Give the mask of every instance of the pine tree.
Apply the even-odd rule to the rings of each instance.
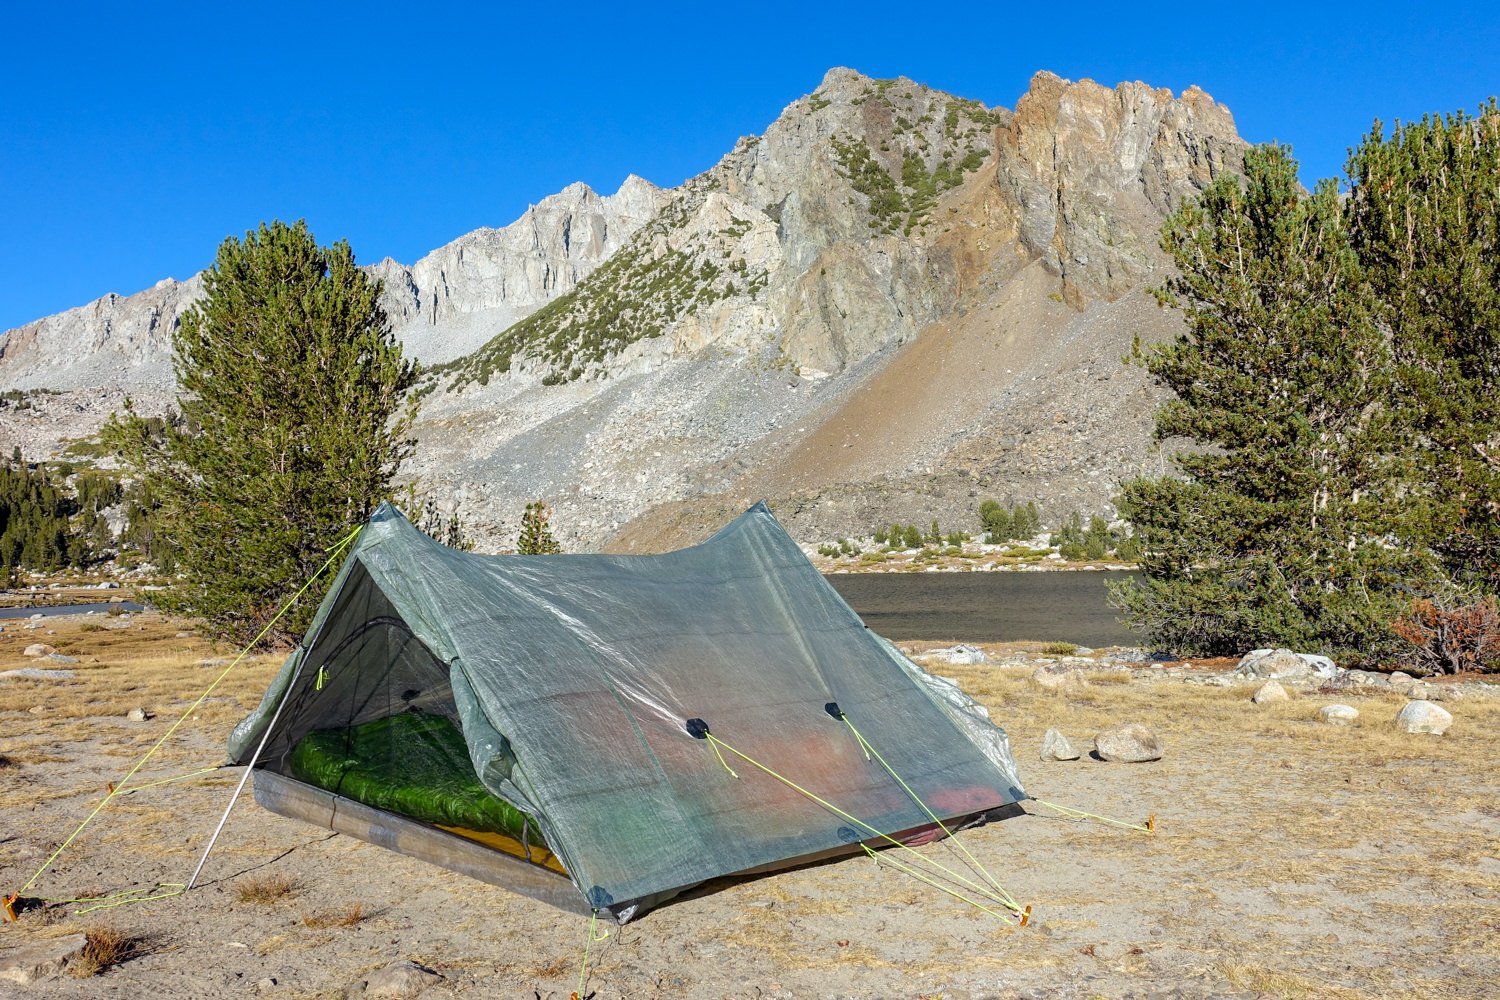
[[[562,548],[551,532],[549,524],[550,516],[545,503],[541,501],[535,501],[526,505],[523,515],[521,528],[517,543],[517,553],[521,555],[552,555],[562,553]]]
[[[209,617],[236,638],[252,637],[321,565],[331,544],[391,495],[391,479],[412,445],[407,437],[416,404],[405,399],[417,373],[393,337],[378,299],[382,286],[358,268],[347,242],[320,248],[303,222],[290,225],[278,221],[221,244],[214,265],[204,274],[205,297],[186,312],[174,337],[174,365],[180,388],[181,420],[154,433],[151,422],[131,414],[109,427],[105,436],[144,480],[144,493],[161,504],[157,530],[170,534],[182,580],[159,602],[170,609]],[[304,631],[326,587],[312,588],[266,638],[282,642]]]
[[[1391,337],[1400,378],[1403,419],[1416,432],[1418,470],[1432,504],[1425,515],[1430,541],[1451,577],[1461,585],[1500,594],[1500,110],[1493,98],[1473,119],[1461,113],[1396,126],[1388,138],[1378,121],[1350,158],[1348,212],[1352,239],[1378,302],[1377,318]]]
[[[1244,180],[1224,174],[1205,190],[1199,204],[1181,207],[1163,227],[1163,246],[1180,270],[1158,293],[1163,304],[1182,310],[1187,330],[1173,341],[1140,352],[1148,372],[1176,395],[1156,413],[1157,437],[1186,440],[1201,447],[1181,451],[1175,460],[1184,478],[1142,479],[1126,484],[1118,505],[1142,544],[1145,583],[1117,588],[1112,596],[1129,621],[1165,647],[1185,652],[1229,654],[1270,642],[1340,656],[1344,662],[1389,658],[1399,645],[1389,626],[1404,603],[1403,588],[1428,574],[1410,505],[1401,502],[1411,478],[1404,468],[1409,443],[1396,416],[1391,350],[1376,321],[1376,309],[1346,228],[1336,187],[1331,180],[1304,197],[1288,149],[1270,145],[1246,152]]]

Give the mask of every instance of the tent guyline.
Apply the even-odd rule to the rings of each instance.
[[[948,843],[957,847],[998,897],[1008,908],[1017,913],[1022,912],[1022,907],[987,870],[957,835],[910,787],[887,761],[859,731],[836,703],[825,706],[830,715],[843,721],[848,727],[869,759],[872,754],[913,801],[919,806],[944,834]]]
[[[1003,919],[1018,919],[1023,926],[1029,919],[1030,907],[1021,907],[1001,888],[997,894],[996,887],[982,885],[926,856],[869,823],[851,814],[759,761],[717,738],[701,718],[687,720],[685,729],[693,738],[704,740],[718,752],[720,748],[733,754],[825,809],[867,831],[872,838],[883,840],[942,872],[948,881],[961,885],[1011,912],[1008,916],[981,905],[930,876],[920,879],[961,900]]]
[[[2,902],[5,917],[10,923],[17,920],[15,908],[24,893],[31,888],[111,801],[127,792],[148,786],[127,787],[130,780],[200,707],[271,629],[356,540],[363,529],[361,525],[351,530],[332,548],[326,560],[292,597],[288,599],[262,629],[216,677],[118,782],[107,785],[106,795],[73,831],[59,845],[20,889],[4,897]],[[174,892],[148,898],[162,898],[185,891],[185,887]]]
[[[1154,835],[1156,831],[1156,814],[1150,814],[1144,823],[1133,823],[1038,799],[1033,796],[1031,800],[1042,806],[1056,811],[1064,815],[1084,819],[1092,819],[1122,828]]]

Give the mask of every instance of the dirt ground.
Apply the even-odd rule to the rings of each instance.
[[[943,666],[1007,728],[1031,795],[1136,822],[1155,814],[1155,836],[1057,816],[1032,801],[1023,814],[962,834],[965,845],[1035,916],[1020,929],[862,856],[702,888],[589,944],[583,994],[599,997],[1044,997],[1077,998],[1218,997],[1450,998],[1495,996],[1500,978],[1500,698],[1471,698],[1447,704],[1456,719],[1446,737],[1400,735],[1391,723],[1403,700],[1393,694],[1300,696],[1283,705],[1253,706],[1249,688],[1146,682],[1125,671],[1098,671],[1083,688],[1046,690],[1029,682],[1030,666]],[[66,974],[30,985],[0,983],[0,996],[47,998],[153,997],[338,997],[358,995],[371,972],[403,958],[443,975],[423,996],[566,998],[579,986],[589,921],[356,840],[264,812],[246,794],[192,893],[80,914],[77,902],[34,906],[0,931],[0,956],[43,938],[108,927],[134,943],[125,960],[85,979]],[[0,668],[72,669],[72,679],[0,678],[0,892],[15,892],[222,669],[230,652],[182,631],[192,626],[148,615],[75,617],[0,633]],[[74,899],[187,880],[239,774],[222,771],[117,797],[23,896]],[[259,699],[277,660],[257,657],[238,667],[133,780],[138,784],[219,763],[226,730]],[[1036,751],[1046,727],[1060,727],[1082,750],[1104,724],[1142,721],[1162,737],[1166,757],[1156,763],[1040,762]],[[1337,700],[1359,708],[1360,720],[1344,729],[1317,722],[1317,708]],[[23,658],[22,647],[41,640],[79,663]],[[921,849],[953,865],[950,844]],[[143,723],[125,718],[137,706],[153,714]]]

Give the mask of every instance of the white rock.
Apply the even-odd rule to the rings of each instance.
[[[1254,692],[1251,700],[1257,704],[1265,704],[1275,702],[1285,702],[1290,700],[1290,696],[1284,687],[1275,680],[1269,680]]]
[[[143,708],[138,707],[132,709],[127,713],[126,717],[128,721],[137,722],[143,722],[150,718],[149,713]]]
[[[1106,729],[1095,736],[1095,751],[1102,760],[1116,762],[1147,762],[1161,759],[1162,751],[1159,740],[1153,732],[1143,725],[1133,723]]]
[[[372,974],[365,984],[365,996],[376,997],[412,997],[445,978],[435,971],[411,961],[402,961],[387,966]]]
[[[1319,713],[1323,722],[1333,725],[1350,725],[1358,718],[1359,714],[1358,710],[1350,706],[1339,704],[1334,704],[1322,707]]]
[[[44,643],[34,643],[27,646],[23,651],[23,656],[36,658],[50,656],[56,652],[56,648]]]
[[[29,984],[61,973],[81,952],[86,942],[84,934],[74,934],[56,938],[44,938],[27,941],[7,951],[0,959],[0,980],[24,984]],[[7,944],[11,945],[15,934],[7,934]]]
[[[981,649],[965,644],[960,644],[948,649],[934,650],[929,656],[941,657],[951,664],[980,664],[988,662],[988,656]]]
[[[1406,733],[1443,735],[1454,721],[1452,715],[1441,707],[1431,702],[1422,700],[1415,700],[1407,703],[1396,718],[1396,725]]]
[[[1050,728],[1045,731],[1040,752],[1040,758],[1045,761],[1068,761],[1080,759],[1081,755],[1058,729]]]

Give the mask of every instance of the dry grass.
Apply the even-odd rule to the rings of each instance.
[[[89,978],[139,955],[141,942],[111,925],[99,925],[85,930],[85,944],[78,958],[68,965],[68,973],[78,978]]]
[[[295,880],[279,874],[247,877],[236,883],[235,891],[236,898],[239,902],[260,905],[269,905],[291,897],[298,891],[299,885]]]
[[[304,913],[300,918],[302,925],[311,929],[348,928],[356,926],[371,916],[372,912],[362,903],[356,902],[338,911]]]

